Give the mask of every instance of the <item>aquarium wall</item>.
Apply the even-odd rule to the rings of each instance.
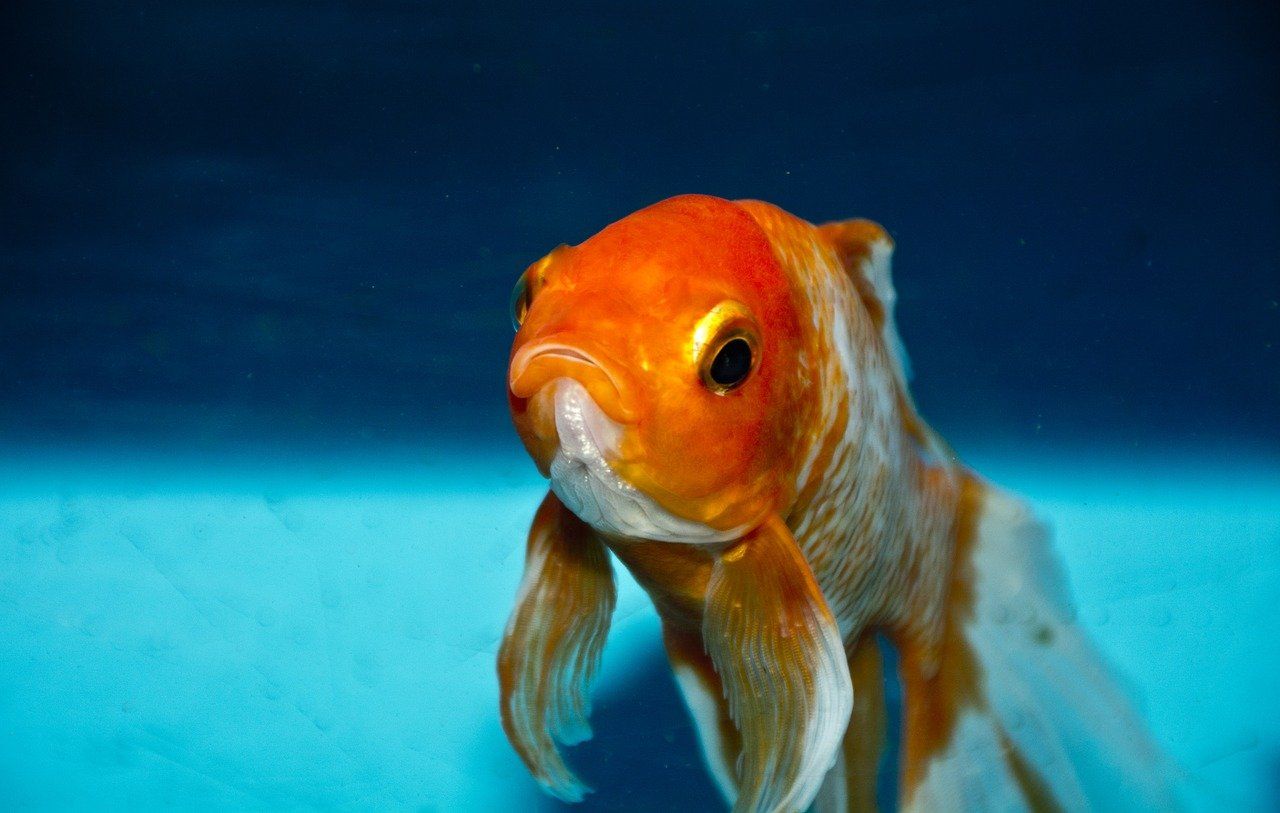
[[[920,410],[976,471],[1030,498],[1055,531],[1083,624],[1115,667],[1202,809],[1270,810],[1280,803],[1280,628],[1280,121],[1280,11],[1265,3],[1082,3],[1066,9],[1009,2],[828,5],[678,4],[607,10],[588,4],[147,3],[12,3],[3,12],[0,256],[0,804],[13,809],[560,809],[528,776],[499,727],[495,656],[521,573],[527,528],[547,485],[521,447],[506,411],[510,288],[529,263],[650,203],[685,192],[767,200],[813,222],[866,216],[893,235],[898,314]],[[599,810],[713,809],[720,804],[661,648],[659,622],[645,594],[619,569],[621,594],[594,708],[595,739],[567,751]]]

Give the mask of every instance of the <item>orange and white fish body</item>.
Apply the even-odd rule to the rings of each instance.
[[[890,264],[893,243],[880,226],[859,220],[815,226],[762,202],[683,195],[632,214],[576,247],[560,247],[524,272],[512,302],[519,327],[509,366],[509,401],[518,433],[551,486],[530,531],[525,572],[499,656],[502,717],[508,737],[539,783],[558,798],[578,801],[586,790],[561,760],[554,741],[573,744],[588,737],[589,692],[614,605],[610,551],[649,593],[661,617],[667,653],[699,732],[706,761],[727,801],[740,811],[873,810],[886,726],[879,634],[896,649],[904,702],[897,806],[914,810],[1090,808],[1122,788],[1128,807],[1162,809],[1170,804],[1161,757],[1079,631],[1047,533],[1022,502],[977,478],[918,416],[908,389],[907,362],[896,330]]]

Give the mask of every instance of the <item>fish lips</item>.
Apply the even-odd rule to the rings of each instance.
[[[552,490],[571,511],[598,531],[608,535],[689,544],[706,544],[726,542],[740,535],[744,529],[718,530],[702,523],[672,514],[651,497],[621,477],[610,465],[620,443],[623,427],[607,417],[580,381],[562,378],[555,381],[551,400],[559,445],[548,468]]]

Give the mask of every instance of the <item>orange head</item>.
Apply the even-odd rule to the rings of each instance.
[[[791,286],[763,231],[749,214],[734,203],[706,196],[685,196],[666,200],[620,220],[576,247],[561,247],[531,266],[516,284],[512,311],[519,326],[511,355],[508,380],[511,412],[524,444],[566,506],[602,531],[676,541],[724,540],[754,526],[789,502],[800,421],[799,322]]]

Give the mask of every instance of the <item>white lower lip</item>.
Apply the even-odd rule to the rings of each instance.
[[[615,454],[623,430],[602,412],[581,384],[570,379],[559,379],[553,383],[555,420],[560,446],[550,467],[551,488],[565,505],[587,524],[605,534],[680,543],[705,544],[729,541],[741,535],[742,529],[723,531],[673,515],[619,476],[608,464],[606,454]]]

